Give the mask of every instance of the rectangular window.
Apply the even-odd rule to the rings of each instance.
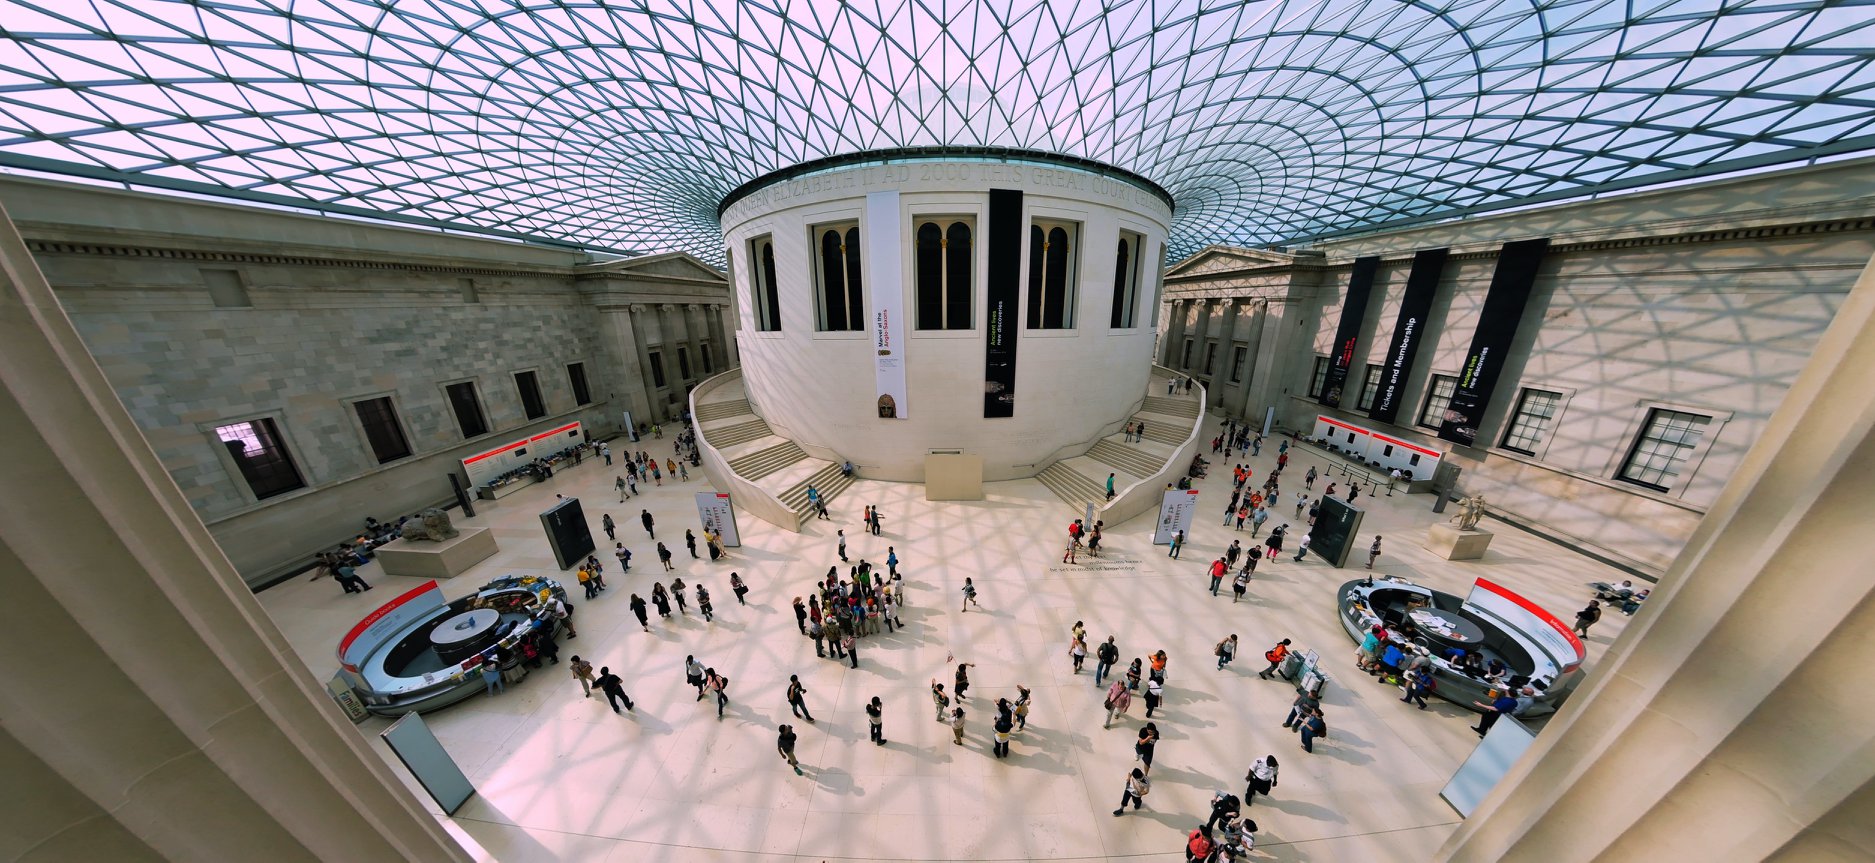
[[[355,411],[377,463],[382,464],[409,456],[411,452],[405,435],[398,421],[395,408],[390,397],[380,397],[352,403]]]
[[[1711,417],[1661,408],[1650,410],[1642,432],[1635,442],[1623,464],[1619,475],[1620,479],[1660,491],[1668,491],[1686,461],[1698,444]]]
[[[751,253],[749,258],[751,299],[757,331],[772,332],[781,330],[775,260],[772,237],[765,235],[750,241]]]
[[[856,221],[816,226],[811,231],[815,263],[816,309],[817,331],[863,331],[865,327],[860,240],[859,231]]]
[[[446,392],[461,433],[465,439],[477,437],[487,433],[489,429],[473,382],[467,381],[448,385]]]
[[[710,344],[705,343],[700,345],[700,356],[703,368],[704,374],[713,374],[713,358]]]
[[[678,363],[680,375],[680,379],[688,381],[691,377],[691,370],[688,356],[687,349],[683,347],[676,348],[676,356]]]
[[[1205,359],[1203,369],[1203,374],[1208,376],[1213,374],[1218,345],[1216,342],[1208,342],[1206,346]]]
[[[1417,420],[1417,425],[1432,429],[1441,429],[1457,384],[1457,378],[1453,376],[1434,374]]]
[[[1136,325],[1138,295],[1143,267],[1143,236],[1137,233],[1122,231],[1119,236],[1115,262],[1115,280],[1110,325],[1114,329],[1130,328]]]
[[[577,406],[582,406],[588,404],[592,401],[583,363],[567,364],[567,372],[570,386]]]
[[[649,351],[647,357],[652,373],[654,385],[659,388],[666,387],[666,380],[660,351]]]
[[[1242,383],[1244,369],[1247,359],[1247,348],[1243,346],[1238,346],[1233,348],[1232,368],[1230,379],[1232,383]]]
[[[973,275],[973,221],[962,217],[919,217],[914,220],[914,265],[916,308],[916,328],[920,330],[968,330],[972,325]]]
[[[1370,409],[1378,393],[1383,370],[1380,365],[1371,363],[1366,365],[1366,370],[1357,409],[1364,411]]]
[[[531,371],[515,373],[514,377],[526,418],[531,420],[546,416],[546,411],[539,388],[536,373]]]
[[[305,487],[305,483],[290,457],[273,418],[264,418],[216,427],[216,435],[231,455],[240,473],[257,499],[263,499]]]
[[[1521,393],[1511,421],[1500,443],[1503,448],[1533,456],[1552,425],[1562,398],[1562,393],[1526,388]]]
[[[1075,327],[1076,285],[1078,277],[1075,266],[1078,249],[1078,224],[1037,219],[1031,226],[1027,325],[1028,329],[1071,329]]]
[[[1325,386],[1329,369],[1329,358],[1318,356],[1315,360],[1309,394],[1310,398],[1319,398]]]
[[[1194,343],[1192,339],[1188,338],[1184,340],[1180,364],[1180,369],[1189,369],[1191,366]]]

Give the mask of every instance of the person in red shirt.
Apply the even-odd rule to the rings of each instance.
[[[1210,591],[1213,596],[1217,596],[1221,582],[1228,569],[1228,565],[1224,557],[1220,557],[1210,566],[1209,571],[1211,581]]]
[[[1187,845],[1185,850],[1187,863],[1202,863],[1210,858],[1213,847],[1213,843],[1210,836],[1210,828],[1206,826],[1200,826],[1189,834]]]

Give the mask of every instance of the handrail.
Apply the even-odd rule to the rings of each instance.
[[[742,369],[737,367],[706,379],[693,388],[688,399],[688,407],[694,426],[699,454],[707,474],[718,487],[731,493],[732,503],[761,519],[794,532],[800,532],[799,518],[779,497],[736,473],[718,447],[709,441],[700,421],[695,420],[702,396],[741,377]]]
[[[1157,473],[1116,491],[1114,499],[1097,508],[1097,512],[1116,524],[1156,508],[1166,484],[1173,483],[1188,471],[1192,455],[1197,452],[1202,427],[1208,416],[1208,387],[1194,378],[1194,390],[1197,396],[1198,409],[1189,433],[1183,442],[1174,448],[1164,467]],[[1189,376],[1154,362],[1147,389],[1167,380]]]

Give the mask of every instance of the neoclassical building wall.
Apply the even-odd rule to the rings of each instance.
[[[737,340],[749,396],[769,425],[813,454],[851,459],[866,477],[921,481],[925,455],[932,450],[955,450],[983,455],[985,480],[1024,477],[1118,429],[1144,394],[1151,357],[1158,274],[1170,211],[1143,187],[1064,166],[1018,163],[936,162],[853,167],[776,184],[731,204],[722,218],[736,300]],[[897,192],[898,284],[907,318],[916,315],[913,234],[921,216],[963,217],[974,224],[972,316],[968,330],[905,330],[907,418],[880,419],[870,332],[817,332],[815,262],[809,251],[810,231],[817,226],[856,220],[863,234],[873,218],[867,193]],[[1021,293],[1017,302],[1015,416],[984,418],[988,209],[991,188],[1022,191]],[[1037,219],[1074,223],[1079,228],[1072,329],[1028,329],[1023,316],[1028,298],[1029,225]],[[1111,328],[1117,245],[1124,230],[1145,238],[1134,327]],[[752,297],[752,240],[773,238],[781,330],[761,331]],[[867,284],[867,315],[875,310]]]
[[[597,262],[573,251],[72,185],[5,179],[0,192],[36,259],[90,349],[173,479],[246,579],[259,583],[304,565],[314,551],[357,533],[366,515],[386,519],[453,499],[447,477],[464,457],[520,435],[578,419],[596,436],[618,431],[627,410],[641,423],[678,417],[687,388],[734,359],[711,319],[727,312],[727,289],[721,274],[682,254]],[[215,427],[260,417],[274,420],[303,488],[258,498],[216,440]],[[357,400],[389,397],[410,454],[379,464],[353,406]],[[466,438],[447,399],[445,385],[472,381],[488,431]],[[534,371],[545,414],[529,420],[514,374]],[[589,400],[578,404],[568,366],[582,367]]]
[[[1183,263],[1167,274],[1168,323],[1161,341],[1161,358],[1212,383],[1213,402],[1235,413],[1258,416],[1273,406],[1283,427],[1309,429],[1317,413],[1334,416],[1440,450],[1464,470],[1460,488],[1485,495],[1496,513],[1587,547],[1643,572],[1664,572],[1779,402],[1875,247],[1875,171],[1860,161],[1327,242],[1298,254],[1217,248]],[[1456,377],[1465,359],[1502,243],[1540,237],[1552,238],[1474,448],[1446,442],[1419,419],[1439,376]],[[1385,360],[1415,250],[1451,248],[1394,423],[1377,424],[1360,404],[1366,368]],[[1651,412],[1658,407],[1711,418],[1699,442],[1664,492],[1618,478]],[[1321,407],[1312,394],[1317,359],[1329,357],[1355,257],[1381,256],[1341,410]],[[1524,388],[1562,395],[1551,427],[1527,454],[1501,445]],[[1236,379],[1226,358],[1206,374],[1200,344],[1224,337],[1253,357]],[[1181,366],[1185,340],[1195,336],[1191,366]]]

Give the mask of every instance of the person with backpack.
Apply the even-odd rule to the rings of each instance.
[[[1238,636],[1233,633],[1216,645],[1214,652],[1218,659],[1217,670],[1223,670],[1234,658],[1238,642]]]
[[[1189,834],[1185,851],[1187,863],[1206,863],[1209,859],[1214,848],[1214,844],[1211,838],[1211,831],[1209,826],[1200,826]]]
[[[1276,671],[1289,653],[1290,639],[1283,639],[1265,653],[1265,658],[1269,663],[1269,667],[1259,673],[1259,677],[1266,680],[1270,679],[1270,675]]]
[[[1108,728],[1116,717],[1125,715],[1130,707],[1131,695],[1122,681],[1115,679],[1112,684],[1103,703],[1107,710],[1106,720],[1103,724],[1103,728]]]
[[[1323,713],[1319,706],[1312,709],[1307,716],[1295,726],[1300,736],[1302,749],[1312,754],[1312,742],[1318,738],[1325,737],[1327,730]]]
[[[970,577],[966,577],[962,592],[964,596],[964,604],[961,613],[967,612],[970,605],[975,605],[980,609],[980,604],[977,600],[977,591]]]
[[[1221,823],[1226,826],[1232,821],[1238,817],[1241,810],[1241,802],[1237,796],[1229,791],[1220,789],[1216,791],[1212,799],[1210,815],[1205,825],[1206,828],[1214,828]]]
[[[1134,768],[1130,773],[1127,779],[1121,804],[1112,814],[1116,817],[1123,815],[1129,802],[1136,811],[1142,807],[1143,799],[1150,791],[1150,784],[1145,775],[1140,769]]]
[[[936,721],[943,723],[946,719],[946,712],[950,705],[950,697],[945,693],[944,685],[932,679],[930,688],[936,711]]]
[[[797,736],[791,725],[782,725],[778,727],[777,749],[782,758],[787,762],[797,775],[803,775],[795,754]]]

